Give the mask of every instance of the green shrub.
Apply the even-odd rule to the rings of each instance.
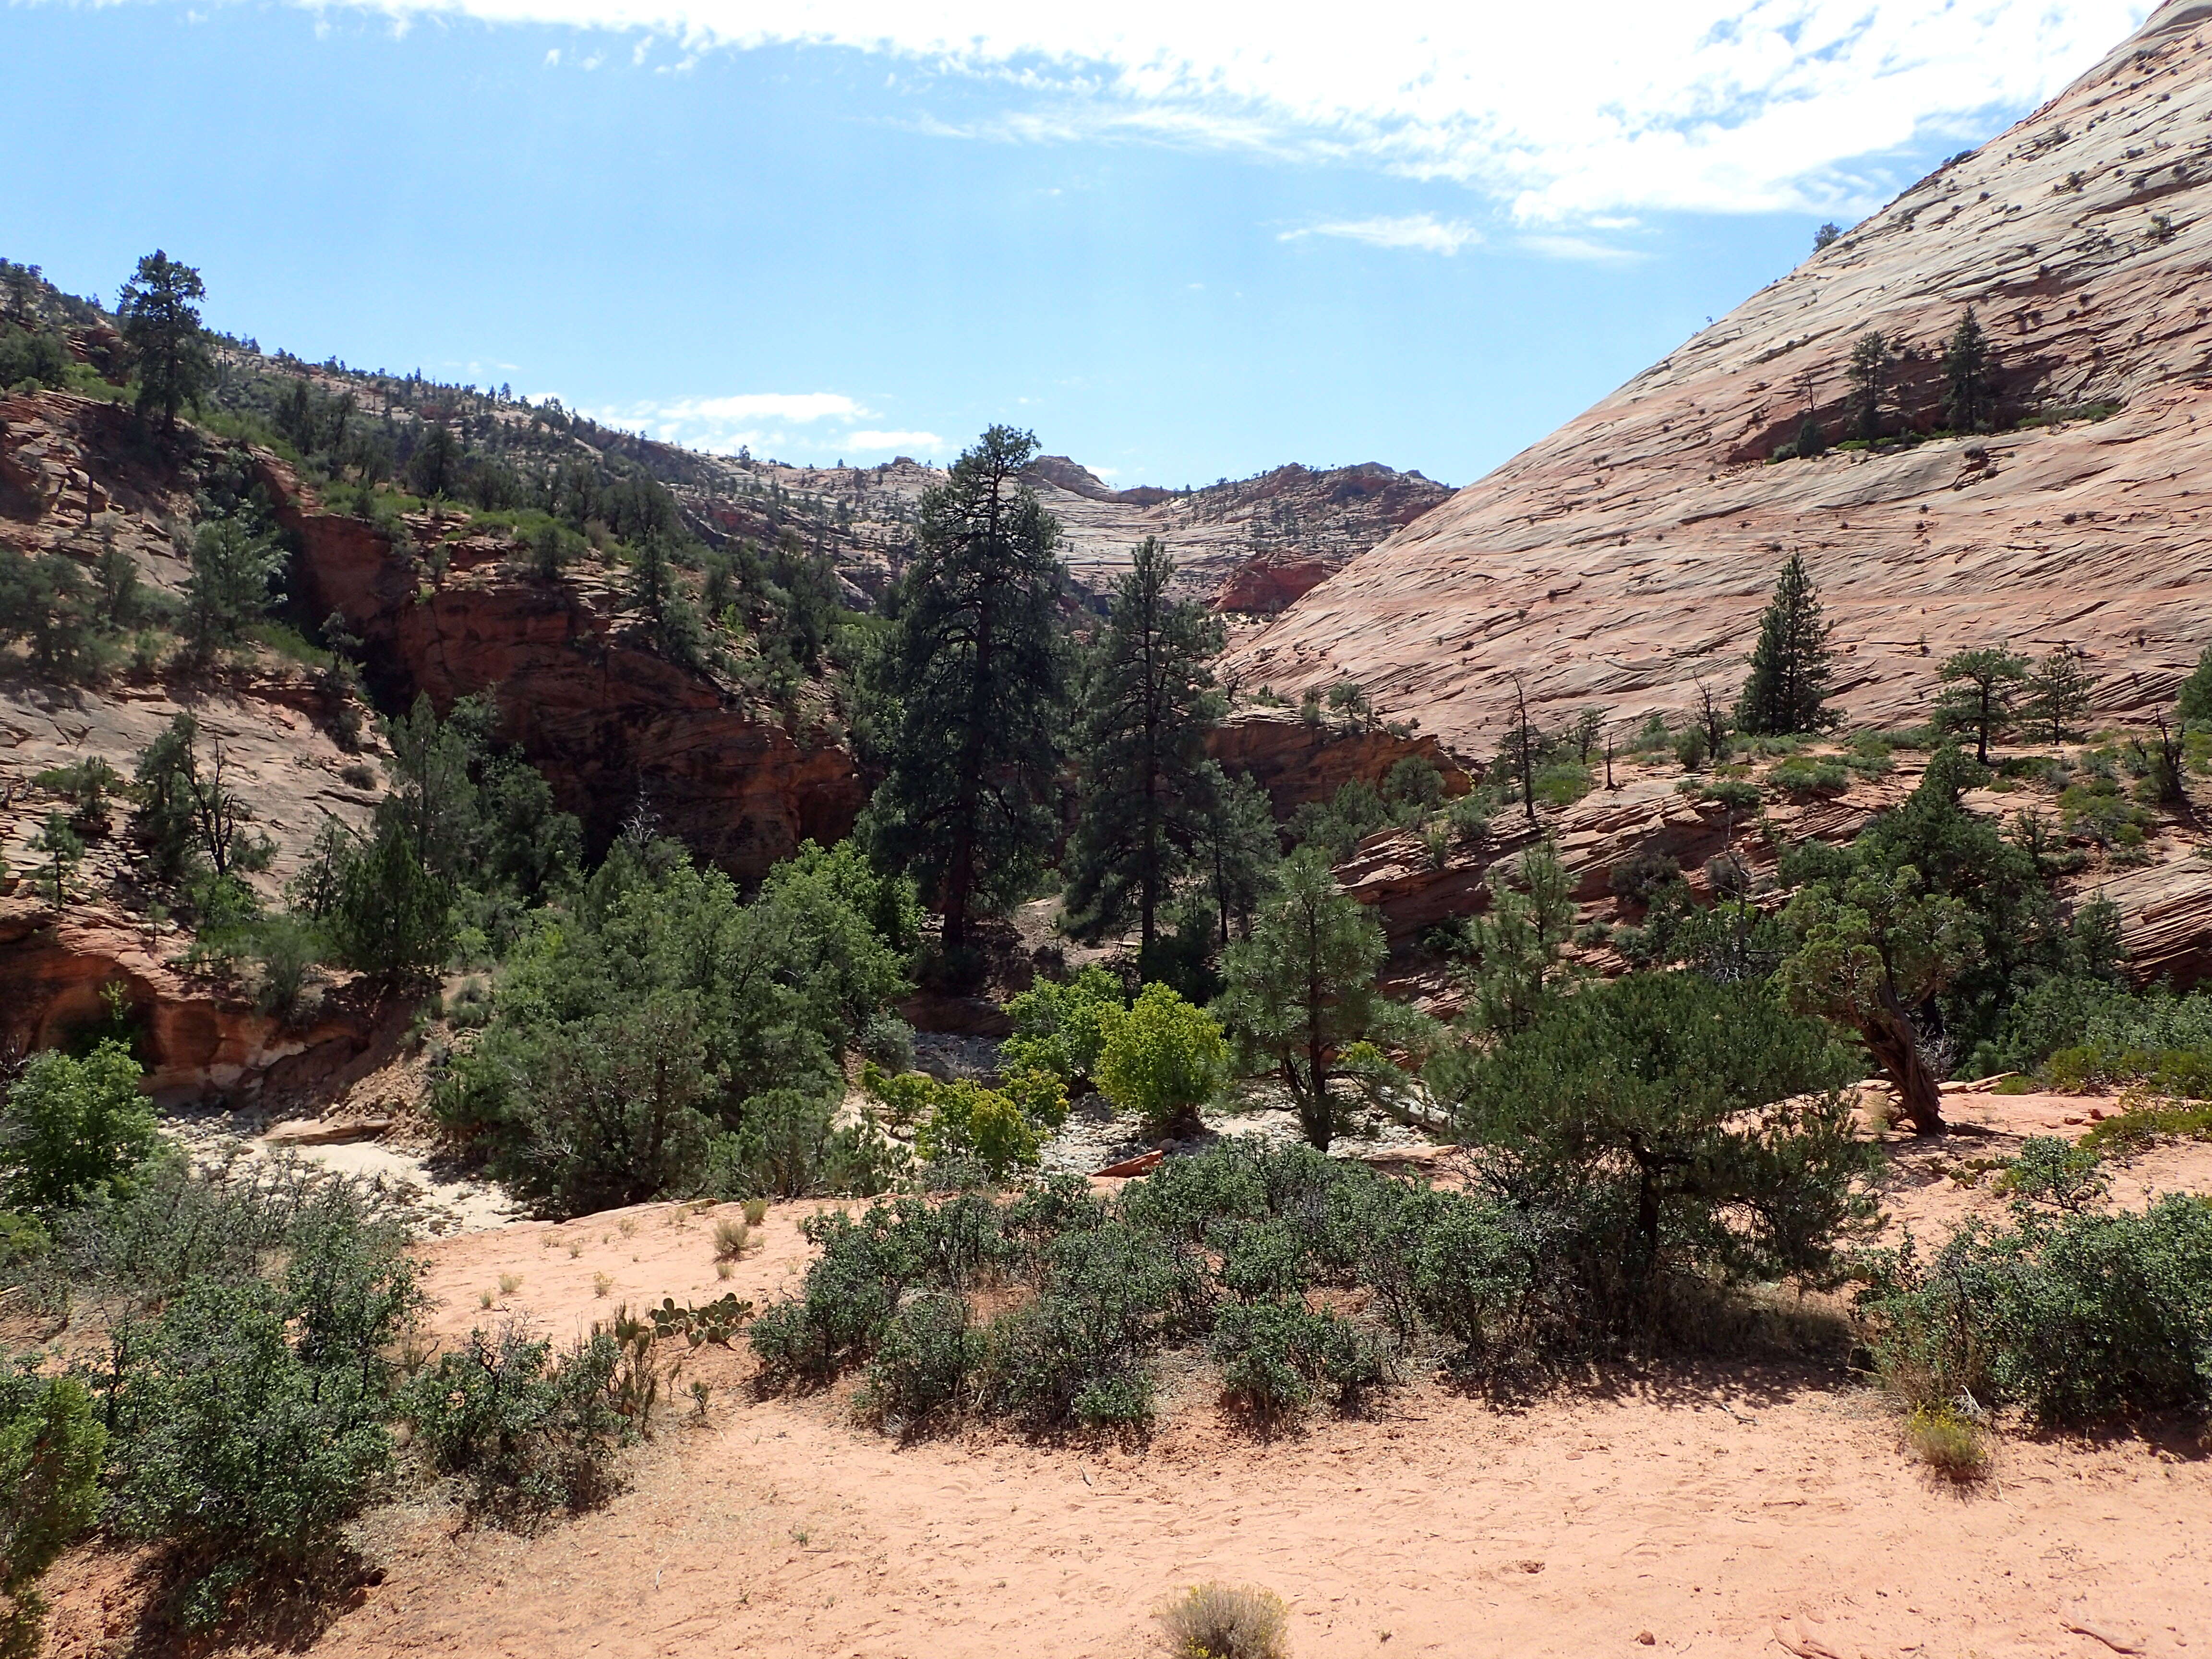
[[[748,1337],[770,1382],[827,1381],[844,1366],[872,1355],[899,1304],[900,1293],[915,1280],[919,1269],[897,1225],[898,1212],[879,1204],[858,1219],[831,1211],[803,1222],[800,1229],[818,1250],[797,1296],[770,1306],[752,1322]]]
[[[1217,1092],[1226,1073],[1229,1051],[1219,1023],[1204,1009],[1192,1006],[1170,987],[1157,983],[1146,987],[1132,1006],[1104,1008],[1101,1023],[1102,1042],[1095,1066],[1099,1090],[1118,1105],[1139,1114],[1150,1133],[1170,1133],[1194,1128],[1200,1109]]]
[[[2083,1425],[2126,1412],[2212,1405],[2212,1204],[2194,1196],[2166,1194],[2141,1214],[2088,1210],[2048,1214],[2017,1202],[2010,1226],[1970,1218],[1933,1257],[1923,1261],[1911,1246],[1874,1266],[1860,1304],[1877,1364],[1893,1388],[1919,1404],[1938,1404],[1969,1395],[1986,1404],[2019,1403],[2046,1424]]]
[[[2110,1180],[2102,1171],[2100,1157],[2095,1146],[2078,1146],[2056,1137],[2030,1137],[1996,1183],[1997,1188],[2025,1201],[2050,1203],[2069,1210],[2080,1210],[2101,1203],[2109,1197]]]
[[[1103,1020],[1107,1009],[1121,1007],[1124,1000],[1120,983],[1103,969],[1091,966],[1063,985],[1044,981],[1011,999],[1006,1008],[1014,1032],[1000,1047],[1004,1060],[1010,1068],[1029,1068],[1051,1072],[1072,1089],[1087,1086],[1104,1038]]]
[[[1738,811],[1748,811],[1757,807],[1764,798],[1759,787],[1747,779],[1723,778],[1705,786],[1700,793],[1702,799],[1721,804]]]
[[[1680,864],[1673,855],[1646,848],[1635,852],[1610,869],[1607,885],[1616,896],[1640,905],[1648,905],[1658,891],[1680,878]]]
[[[1855,1137],[1850,1109],[1832,1087],[1850,1073],[1849,1061],[1817,1023],[1786,1013],[1765,983],[1717,984],[1700,973],[1632,974],[1560,1000],[1532,1025],[1479,1054],[1455,1054],[1431,1068],[1432,1086],[1456,1103],[1461,1138],[1507,1160],[1530,1189],[1595,1214],[1633,1218],[1591,1270],[1626,1287],[1679,1269],[1728,1281],[1831,1271],[1840,1231],[1866,1207],[1853,1187],[1869,1157]]]
[[[963,1079],[935,1088],[930,1113],[915,1133],[915,1150],[924,1160],[972,1159],[979,1163],[992,1182],[1002,1181],[1015,1169],[1032,1167],[1039,1161],[1040,1135],[1017,1103],[1007,1095]]]
[[[1416,756],[1401,758],[1392,766],[1384,781],[1382,792],[1386,803],[1395,806],[1413,805],[1427,811],[1443,802],[1446,785],[1442,772],[1427,759]]]
[[[51,1240],[46,1231],[33,1217],[12,1211],[0,1211],[0,1269],[33,1261],[46,1254],[51,1247]]]
[[[1317,1385],[1330,1389],[1340,1408],[1353,1405],[1362,1391],[1382,1381],[1382,1359],[1371,1340],[1348,1322],[1332,1312],[1310,1310],[1302,1301],[1284,1296],[1255,1302],[1224,1304],[1217,1316],[1209,1350],[1221,1369],[1226,1390],[1261,1419],[1270,1420],[1295,1412],[1310,1401]]]
[[[462,1348],[443,1354],[412,1382],[398,1404],[438,1468],[469,1480],[471,1508],[507,1525],[527,1529],[558,1510],[578,1511],[599,1504],[613,1491],[611,1458],[635,1434],[635,1419],[615,1410],[612,1395],[621,1353],[615,1336],[599,1331],[556,1358],[550,1343],[510,1324],[494,1334],[473,1329]]]
[[[2212,1105],[2138,1106],[2106,1118],[2091,1127],[2080,1143],[2084,1149],[2127,1151],[2139,1150],[2162,1138],[2212,1139]]]
[[[1056,1239],[1046,1251],[1036,1298],[994,1322],[988,1333],[989,1387],[995,1407],[1043,1427],[1134,1420],[1139,1407],[1148,1415],[1151,1384],[1144,1366],[1147,1355],[1169,1333],[1190,1330],[1206,1300],[1202,1278],[1191,1258],[1123,1224],[1111,1222]]]
[[[33,1055],[10,1088],[0,1115],[0,1203],[39,1213],[91,1202],[117,1191],[161,1146],[153,1107],[138,1088],[142,1070],[124,1042],[104,1040],[82,1061],[51,1049]]]
[[[237,1285],[201,1280],[187,1286],[111,1376],[118,1522],[130,1535],[173,1541],[205,1570],[186,1601],[192,1624],[217,1624],[234,1592],[264,1571],[312,1578],[342,1555],[343,1527],[382,1489],[392,1464],[382,1377],[373,1352],[349,1355],[344,1364],[311,1364],[295,1334],[287,1297],[260,1280]]]
[[[983,1350],[979,1335],[972,1328],[967,1301],[959,1294],[940,1291],[909,1297],[889,1319],[859,1400],[860,1408],[880,1419],[917,1427],[938,1413],[964,1405]]]
[[[1778,763],[1767,775],[1776,787],[1793,793],[1836,793],[1846,789],[1850,780],[1844,762],[1822,757],[1793,756]]]
[[[27,1356],[11,1364],[0,1364],[0,1590],[12,1605],[12,1612],[0,1614],[0,1653],[33,1655],[40,1648],[45,1606],[37,1588],[39,1579],[73,1539],[94,1522],[100,1509],[99,1473],[108,1433],[95,1419],[92,1397],[77,1377],[40,1376],[37,1356]]]

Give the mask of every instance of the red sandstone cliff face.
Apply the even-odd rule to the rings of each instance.
[[[1473,781],[1458,760],[1429,736],[1402,737],[1382,730],[1347,732],[1328,724],[1310,724],[1290,712],[1264,708],[1237,710],[1218,726],[1209,740],[1209,752],[1229,773],[1248,772],[1267,793],[1277,816],[1285,817],[1303,803],[1330,799],[1345,783],[1357,780],[1380,787],[1398,762],[1412,757],[1427,761],[1443,774],[1448,795],[1466,794]]]
[[[366,522],[320,511],[279,462],[263,462],[285,526],[301,539],[301,565],[317,612],[341,611],[391,694],[427,693],[442,712],[464,696],[496,690],[503,729],[546,774],[559,801],[602,842],[641,806],[697,853],[743,878],[757,878],[805,839],[833,842],[848,832],[866,794],[849,750],[827,738],[803,744],[781,724],[708,676],[673,665],[652,651],[623,620],[618,596],[589,572],[549,582],[506,562],[507,544],[482,535],[446,544],[447,568],[439,575]]]
[[[2203,533],[2212,469],[2212,8],[2170,0],[2138,35],[2057,99],[1967,159],[1939,171],[1568,425],[1351,562],[1233,653],[1239,678],[1291,691],[1350,676],[1392,714],[1415,714],[1452,744],[1492,749],[1519,675],[1542,717],[1601,704],[1624,721],[1689,705],[1701,678],[1733,695],[1765,598],[1785,550],[1802,551],[1836,624],[1840,702],[1856,721],[1918,718],[1932,696],[1933,665],[1953,650],[2006,640],[2022,651],[2074,646],[2103,677],[2100,712],[2142,710],[2166,699],[2212,633],[2212,540]],[[1850,342],[1874,329],[1905,343],[1904,416],[1923,429],[1936,418],[1936,355],[1969,304],[1990,332],[2005,413],[2109,400],[2125,404],[2112,419],[1770,465],[1765,459],[1802,418],[1801,374],[1832,436],[1838,432]]]
[[[0,900],[0,1041],[21,1050],[64,1045],[76,1032],[101,1022],[109,994],[120,994],[138,1029],[137,1048],[147,1067],[146,1090],[161,1097],[241,1096],[274,1109],[325,1097],[386,1059],[404,1031],[410,1011],[398,1006],[382,1006],[362,982],[347,977],[319,992],[313,1007],[289,1022],[261,1012],[234,992],[180,970],[173,959],[184,943],[172,929],[157,936],[143,921],[104,906],[73,904],[60,911],[22,891]]]

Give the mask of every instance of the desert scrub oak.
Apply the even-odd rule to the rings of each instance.
[[[1219,1087],[1226,1070],[1228,1049],[1219,1023],[1205,1009],[1193,1006],[1170,986],[1156,983],[1146,986],[1130,1007],[1109,1006],[1101,1020],[1103,1041],[1097,1063],[1098,1089],[1116,1104],[1139,1115],[1150,1133],[1169,1134],[1196,1129],[1199,1111]]]

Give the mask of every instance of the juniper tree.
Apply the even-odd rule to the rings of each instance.
[[[1858,337],[1853,345],[1845,372],[1850,386],[1846,406],[1857,438],[1871,442],[1881,437],[1881,417],[1887,401],[1894,362],[1893,347],[1879,331],[1870,331]]]
[[[1220,708],[1210,660],[1223,647],[1223,625],[1196,604],[1169,597],[1175,562],[1157,538],[1147,538],[1136,550],[1131,570],[1121,580],[1084,689],[1077,754],[1082,771],[1080,814],[1066,858],[1068,912],[1088,931],[1126,921],[1134,911],[1146,951],[1155,944],[1158,910],[1196,848],[1217,770],[1206,760],[1205,738]]]
[[[204,287],[196,269],[169,259],[160,249],[139,260],[134,277],[122,288],[117,309],[123,337],[136,362],[139,382],[136,406],[142,416],[160,411],[165,434],[173,434],[177,412],[187,404],[195,404],[212,383],[214,370],[196,302],[204,297]]]
[[[1940,695],[1934,714],[1938,727],[1948,732],[1972,732],[1975,738],[1977,763],[1987,766],[1990,741],[2004,734],[2013,723],[2017,688],[2029,678],[2027,659],[2001,646],[1959,652],[1946,660],[1938,670],[1939,681],[1950,689]]]
[[[1991,410],[1991,353],[1984,333],[1969,306],[1949,341],[1941,359],[1947,387],[1945,408],[1952,428],[1963,432],[1980,431],[1987,425]]]
[[[1800,554],[1793,551],[1784,562],[1771,598],[1761,620],[1759,635],[1735,709],[1735,726],[1747,735],[1777,735],[1814,732],[1836,723],[1838,716],[1824,707],[1825,689],[1831,672],[1827,641],[1829,625],[1824,621],[1819,597]]]
[[[1054,556],[1059,526],[1019,477],[1037,452],[1035,436],[1003,425],[992,427],[921,500],[915,554],[893,596],[894,618],[875,668],[876,748],[885,775],[870,805],[872,839],[888,865],[914,872],[941,908],[943,946],[949,959],[968,949],[970,913],[978,901],[1006,898],[1023,889],[1050,843],[1067,673],[1057,614],[1064,574]]]
[[[2029,696],[2022,713],[2037,726],[2047,731],[2049,742],[2054,745],[2063,743],[2068,727],[2087,714],[2099,677],[2088,672],[2077,656],[2062,646],[2048,653],[2032,669],[2026,684]]]

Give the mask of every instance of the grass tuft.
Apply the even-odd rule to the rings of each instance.
[[[1288,1609],[1280,1597],[1260,1588],[1207,1582],[1195,1585],[1169,1599],[1158,1611],[1163,1650],[1178,1659],[1284,1659],[1288,1652],[1286,1636]]]
[[[1971,1484],[1987,1476],[1990,1458],[1985,1432],[1978,1424],[1942,1405],[1917,1407],[1906,1419],[1903,1437],[1909,1449],[1933,1472],[1959,1485]]]

